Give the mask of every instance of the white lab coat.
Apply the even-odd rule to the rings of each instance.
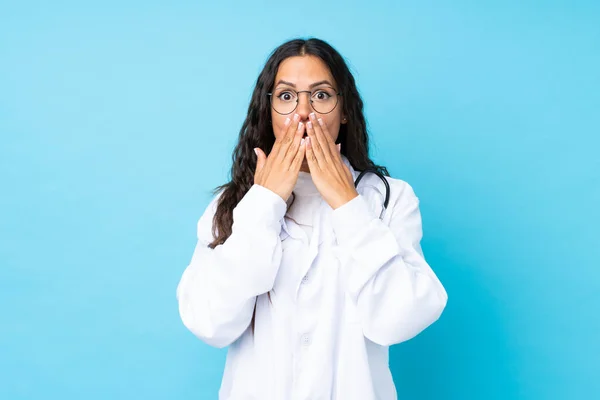
[[[284,218],[287,205],[278,195],[259,185],[254,185],[234,210],[233,233],[223,245],[210,250],[212,220],[218,196],[209,205],[197,224],[198,241],[190,263],[185,270],[177,288],[180,315],[185,326],[206,344],[221,348],[229,345],[219,400],[392,400],[398,398],[388,364],[388,346],[411,339],[439,318],[448,301],[446,291],[424,258],[421,248],[422,228],[419,202],[411,186],[402,180],[387,178],[391,189],[389,206],[382,219],[378,218],[383,206],[385,187],[377,175],[367,173],[358,186],[359,196],[334,211],[323,200],[314,215],[313,232],[309,242],[299,226]],[[249,326],[256,306],[254,335]],[[343,156],[355,179],[358,174]]]

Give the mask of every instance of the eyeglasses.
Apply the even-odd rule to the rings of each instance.
[[[278,89],[274,92],[266,94],[270,97],[271,106],[277,113],[285,115],[290,114],[295,111],[299,102],[299,93],[309,93],[310,97],[309,97],[311,106],[318,114],[326,114],[332,112],[338,104],[338,97],[341,96],[341,92],[336,92],[334,88],[330,87],[324,87],[310,91],[297,91],[287,88]]]

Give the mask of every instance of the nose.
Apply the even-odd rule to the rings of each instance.
[[[300,93],[299,96],[298,100],[298,104],[296,112],[300,115],[300,120],[303,121],[308,121],[309,117],[309,115],[312,111],[312,107],[310,103],[310,94],[308,93]]]

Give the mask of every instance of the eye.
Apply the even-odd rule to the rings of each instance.
[[[313,96],[316,99],[322,101],[327,100],[333,96],[325,90],[320,90],[316,92],[315,92]]]
[[[292,101],[295,97],[293,93],[289,91],[283,91],[277,95],[277,99],[278,98],[283,101]]]

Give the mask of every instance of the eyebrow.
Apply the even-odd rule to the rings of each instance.
[[[326,80],[322,80],[311,84],[309,87],[311,89],[317,86],[319,86],[325,84],[329,85],[329,86],[333,87],[333,85],[330,81]],[[275,86],[282,84],[290,86],[294,88],[296,88],[296,85],[293,83],[283,80],[279,80]]]

